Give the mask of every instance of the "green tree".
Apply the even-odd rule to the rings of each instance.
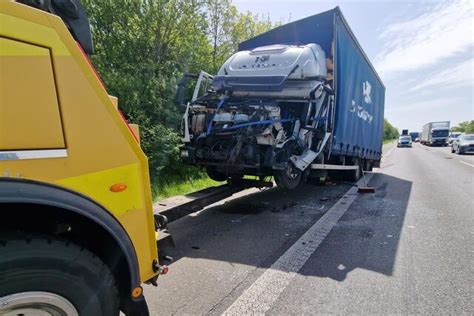
[[[238,50],[238,44],[246,40],[256,36],[269,30],[281,25],[281,21],[275,23],[271,21],[269,15],[265,15],[253,14],[249,11],[238,14],[232,26],[232,30],[230,38],[230,44],[233,51]]]
[[[471,121],[465,121],[458,124],[459,125],[454,127],[451,129],[454,133],[455,132],[474,133],[474,120],[469,120]]]
[[[91,22],[96,54],[92,56],[92,60],[105,83],[109,94],[117,96],[119,100],[119,107],[128,120],[141,126],[141,145],[149,159],[151,179],[184,178],[200,174],[198,170],[182,164],[179,157],[180,135],[179,129],[182,112],[175,104],[176,85],[184,72],[198,73],[201,69],[214,74],[223,62],[236,50],[238,42],[265,31],[274,26],[269,19],[262,19],[249,13],[240,14],[229,0],[83,0]]]
[[[206,65],[210,54],[210,49],[206,31],[206,21],[202,2],[189,0],[151,1],[141,0],[84,0],[90,18],[97,52],[92,59],[107,86],[109,93],[119,98],[119,107],[130,121],[140,124],[141,128],[142,147],[149,157],[151,174],[154,178],[158,174],[175,174],[187,169],[179,163],[178,150],[180,142],[177,130],[179,126],[181,113],[174,104],[174,95],[177,82],[182,73],[186,71],[197,71]]]
[[[206,13],[208,25],[208,33],[212,47],[212,60],[211,67],[208,71],[214,74],[218,70],[224,58],[227,58],[230,52],[229,38],[231,33],[232,25],[237,15],[237,9],[231,4],[231,0],[206,0]]]
[[[384,140],[391,140],[396,139],[399,135],[397,128],[393,127],[388,121],[385,117],[384,120]]]
[[[211,68],[207,70],[212,73],[216,73],[225,60],[238,50],[238,44],[241,42],[265,32],[281,24],[281,22],[273,23],[267,15],[252,14],[249,10],[240,14],[230,0],[207,0],[206,5],[206,15],[207,19],[209,36],[212,47],[212,61]]]

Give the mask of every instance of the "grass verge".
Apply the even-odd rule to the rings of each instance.
[[[383,144],[387,144],[395,141],[397,139],[384,139],[383,142]]]
[[[191,178],[183,181],[183,179],[172,179],[169,181],[157,182],[152,184],[152,190],[153,198],[154,202],[173,196],[180,195],[185,195],[205,188],[222,184],[222,182],[218,182],[206,177],[200,178]]]

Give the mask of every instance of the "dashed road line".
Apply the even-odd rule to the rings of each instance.
[[[397,149],[396,145],[392,145],[394,146],[390,148],[386,154],[382,154],[382,161],[385,157],[385,159],[389,157],[393,152],[395,149],[396,147]]]
[[[460,160],[459,161],[459,162],[474,168],[474,165],[464,161]]]
[[[234,315],[263,314],[269,310],[294,277],[320,245],[332,229],[358,196],[357,191],[357,186],[354,186],[326,212],[324,216],[311,227],[268,269],[246,290],[233,302],[223,314],[226,315]],[[373,174],[365,174],[367,183],[372,178]],[[363,178],[356,185],[362,185]]]

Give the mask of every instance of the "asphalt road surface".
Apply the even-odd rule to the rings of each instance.
[[[370,185],[376,188],[376,193],[358,194],[353,184],[341,182],[334,186],[323,186],[313,183],[307,184],[299,192],[285,193],[277,188],[261,192],[249,191],[230,200],[172,223],[170,228],[175,238],[176,248],[165,247],[160,254],[174,257],[172,262],[162,262],[170,266],[169,274],[159,278],[157,288],[145,285],[145,293],[152,315],[217,314],[367,314],[473,314],[474,236],[474,156],[461,156],[450,153],[450,147],[434,148],[415,144],[413,148],[385,148],[382,167],[369,175]]]

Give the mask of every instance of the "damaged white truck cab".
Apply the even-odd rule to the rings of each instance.
[[[185,75],[178,86],[178,103],[187,107],[183,119],[183,144],[181,155],[185,162],[204,167],[211,178],[220,181],[228,180],[237,181],[245,175],[252,175],[264,178],[273,175],[278,186],[292,190],[307,178],[311,170],[317,170],[317,176],[323,176],[329,172],[354,180],[358,178],[362,170],[369,170],[380,163],[383,132],[384,99],[385,87],[350,29],[338,7],[310,17],[283,25],[239,44],[239,50],[225,62],[215,77],[203,72],[198,75]],[[190,102],[182,102],[188,77],[198,79]]]
[[[188,163],[205,166],[210,178],[220,181],[240,178],[245,175],[274,176],[277,184],[285,188],[292,189],[299,184],[309,166],[323,149],[328,139],[328,117],[333,103],[332,88],[326,79],[327,73],[325,53],[318,44],[298,45],[270,45],[236,53],[224,63],[215,78],[204,73],[200,74],[193,98],[188,104],[183,120],[185,145],[182,150],[182,156]],[[199,97],[198,92],[208,81],[212,79],[211,89]]]

